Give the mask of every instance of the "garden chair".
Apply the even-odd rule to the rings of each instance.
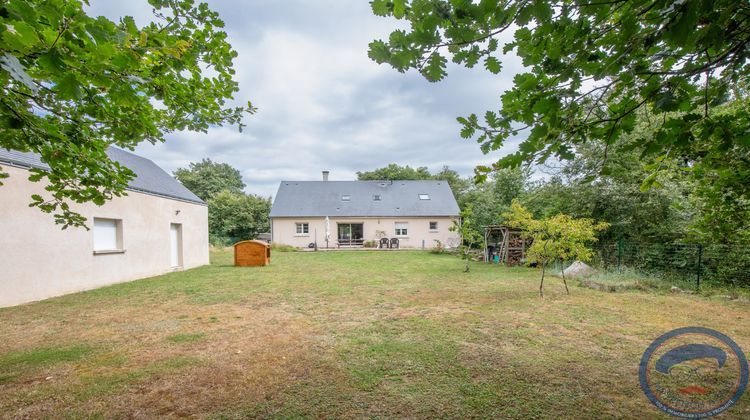
[[[391,238],[390,241],[390,245],[389,247],[393,249],[398,249],[399,247],[399,242],[398,238]]]
[[[389,239],[387,238],[381,238],[380,240],[379,247],[382,248],[389,248]]]

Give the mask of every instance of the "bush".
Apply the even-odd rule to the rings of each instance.
[[[210,245],[220,248],[231,246],[238,241],[233,241],[233,238],[230,238],[213,234],[209,234],[209,241]]]
[[[275,242],[271,244],[271,248],[273,251],[280,252],[295,252],[299,250],[295,247],[290,245],[278,243],[276,243]]]
[[[651,275],[646,274],[630,268],[624,268],[619,271],[603,272],[598,273],[585,279],[578,280],[580,286],[606,291],[620,291],[636,289],[637,290],[651,290],[672,286],[668,282]]]
[[[368,248],[375,248],[378,246],[378,242],[374,240],[367,240],[369,241],[364,241],[363,246],[363,247]]]
[[[445,247],[441,241],[439,240],[434,240],[436,244],[435,245],[430,251],[432,253],[437,254],[441,254],[445,252]]]

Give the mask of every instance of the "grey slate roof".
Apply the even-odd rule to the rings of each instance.
[[[282,181],[280,185],[270,213],[270,217],[371,217],[458,216],[459,208],[447,181]],[[419,194],[429,194],[429,200],[419,200]],[[350,195],[350,201],[342,201],[342,195]],[[378,194],[382,200],[376,201],[372,198]]]
[[[157,165],[150,160],[121,149],[111,147],[106,151],[109,157],[135,172],[136,177],[130,181],[128,189],[134,191],[142,192],[174,199],[197,203],[205,204],[202,200]],[[39,154],[28,152],[19,152],[0,148],[0,164],[4,163],[14,166],[49,170],[49,166],[40,160]]]

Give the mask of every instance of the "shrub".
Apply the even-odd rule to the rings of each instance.
[[[275,242],[271,244],[271,248],[273,251],[280,252],[295,252],[299,250],[295,247],[290,245],[278,243],[276,243]]]
[[[445,247],[441,241],[439,240],[434,240],[436,244],[435,245],[430,251],[432,253],[437,254],[441,254],[445,252]]]
[[[374,240],[367,240],[369,241],[364,241],[363,246],[363,247],[368,248],[375,248],[378,246],[378,242]]]

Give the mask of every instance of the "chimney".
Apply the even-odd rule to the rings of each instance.
[[[324,171],[322,171],[323,181],[328,181],[329,175],[330,172],[326,170]]]

